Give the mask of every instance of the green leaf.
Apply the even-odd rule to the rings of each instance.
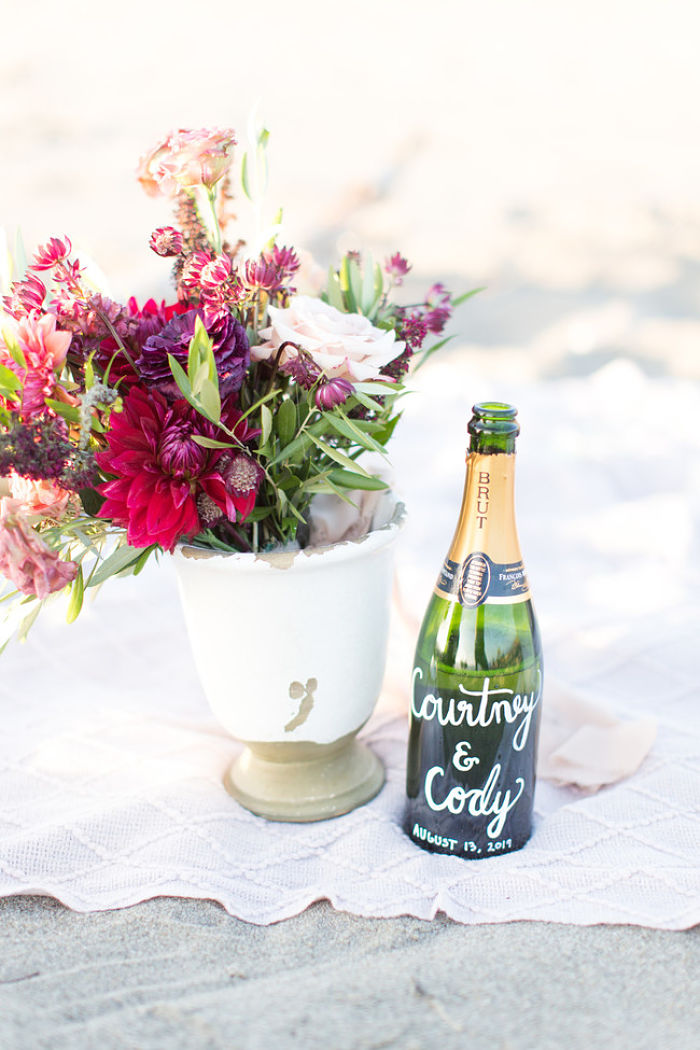
[[[66,617],[67,623],[73,623],[77,618],[82,608],[84,593],[84,580],[83,576],[82,565],[80,565],[76,576],[71,588],[70,600],[68,606]]]
[[[190,439],[202,447],[212,449],[229,449],[235,446],[233,442],[225,442],[206,437],[202,435],[191,434]]]
[[[21,642],[25,641],[29,631],[36,620],[43,606],[43,601],[37,600],[37,604],[27,616],[21,621],[17,634],[17,641]]]
[[[324,421],[331,425],[340,435],[348,438],[362,447],[367,450],[373,451],[381,455],[386,457],[386,451],[371,435],[361,430],[348,418],[336,411],[324,413]]]
[[[282,447],[290,444],[296,430],[296,408],[293,401],[288,399],[281,402],[277,410],[275,418],[275,427]]]
[[[381,266],[377,263],[374,270],[374,287],[375,301],[378,302],[382,296],[384,283],[384,279]]]
[[[207,378],[203,380],[199,392],[199,398],[207,416],[212,422],[219,423],[221,416],[221,402],[218,388],[218,384],[216,384]]]
[[[333,470],[330,475],[330,479],[337,485],[346,488],[352,489],[369,490],[371,491],[388,489],[389,485],[376,476],[368,475],[362,475],[352,471],[346,470]]]
[[[457,307],[473,296],[487,289],[486,286],[481,286],[465,293],[458,297],[451,300],[452,307]]]
[[[142,553],[136,562],[133,571],[133,575],[136,576],[140,574],[146,565],[148,560],[153,553],[158,551],[158,544],[154,544],[144,549]]]
[[[241,182],[243,190],[246,196],[252,203],[253,197],[251,193],[248,174],[248,155],[246,151],[242,156],[241,173]]]
[[[414,372],[424,365],[427,360],[436,352],[441,349],[455,337],[453,336],[449,336],[423,351],[415,365],[413,365],[413,370]]]
[[[187,375],[180,364],[172,354],[168,354],[168,361],[171,372],[180,390],[188,401],[192,404],[192,390],[190,382]]]
[[[380,429],[376,431],[375,436],[378,441],[385,445],[389,442],[398,423],[403,413],[399,412],[380,427]]]
[[[372,477],[366,470],[344,453],[328,444],[313,434],[309,433],[310,438],[317,447],[329,458],[343,467],[350,471],[356,471],[366,477]]]
[[[299,454],[305,452],[312,442],[312,437],[305,431],[297,435],[289,444],[282,448],[278,454],[270,460],[268,466],[272,467],[284,462],[293,460]]]
[[[272,513],[274,508],[263,506],[256,506],[251,512],[246,519],[246,523],[253,523],[262,521]]]
[[[344,502],[352,506],[357,506],[346,492],[331,481],[329,474],[323,474],[309,480],[305,486],[305,491],[312,493],[327,493],[334,494]]]
[[[368,396],[356,389],[351,396],[364,407],[374,412],[381,413],[384,411],[384,407],[380,402],[373,398]]]
[[[362,284],[360,298],[360,305],[361,311],[365,316],[369,315],[375,302],[374,279],[374,263],[371,254],[366,257],[364,264],[364,273],[362,279]]]
[[[344,313],[346,308],[337,272],[331,266],[329,269],[329,276],[327,292],[327,300],[329,304]]]
[[[341,261],[340,272],[340,286],[345,298],[346,304],[345,309],[349,312],[355,312],[357,306],[352,288],[352,281],[350,273],[351,269],[351,261],[346,254]]]
[[[79,490],[78,494],[85,512],[92,517],[96,517],[98,512],[106,498],[93,489],[87,487]]]
[[[261,407],[261,430],[260,445],[265,446],[271,434],[273,421],[272,412],[266,404]]]
[[[355,390],[372,396],[382,394],[398,394],[396,384],[385,382],[381,380],[371,380],[354,384]]]
[[[49,407],[69,423],[80,424],[80,412],[78,407],[66,404],[62,402],[47,398],[46,403]]]
[[[92,363],[95,351],[92,351],[85,363],[85,389],[88,390],[94,386],[95,380],[94,369]]]
[[[213,382],[218,381],[215,359],[213,353],[213,341],[207,332],[199,315],[195,321],[194,333],[189,343],[188,352],[187,374],[194,390],[198,389],[195,377],[202,373]]]
[[[92,574],[88,582],[89,587],[98,586],[110,577],[123,571],[138,561],[142,554],[142,550],[134,548],[127,544],[123,544],[110,554]]]
[[[18,390],[22,389],[22,381],[10,369],[3,365],[0,365],[0,391],[5,395],[11,394]]]
[[[1,333],[4,344],[11,357],[19,367],[25,370],[27,369],[27,363],[23,351],[11,332],[4,328]]]

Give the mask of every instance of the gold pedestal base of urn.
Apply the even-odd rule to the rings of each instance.
[[[224,781],[227,791],[242,805],[253,813],[269,820],[288,822],[308,822],[324,820],[344,814],[371,800],[385,783],[385,773],[382,763],[368,747],[350,734],[329,744],[318,744],[309,742],[247,743],[244,750],[227,772]]]

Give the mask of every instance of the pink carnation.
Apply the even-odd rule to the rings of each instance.
[[[171,133],[140,160],[137,170],[137,176],[145,191],[151,196],[162,195],[174,198],[182,189],[191,189],[201,185],[210,189],[222,178],[232,163],[232,152],[236,142],[234,130],[227,129],[180,129]]]
[[[49,479],[36,480],[13,473],[8,476],[7,480],[11,494],[20,513],[27,516],[38,515],[58,519],[63,515],[69,500],[71,493]]]
[[[61,590],[75,579],[78,571],[78,564],[62,560],[57,552],[49,549],[36,532],[18,512],[14,500],[2,499],[0,503],[0,573],[13,583],[21,593],[43,599],[51,593]]]

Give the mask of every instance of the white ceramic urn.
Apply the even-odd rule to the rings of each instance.
[[[215,715],[231,734],[246,745],[226,776],[226,788],[246,807],[267,819],[301,821],[324,819],[346,812],[374,797],[385,780],[380,760],[354,736],[371,714],[379,694],[385,666],[393,571],[393,547],[404,518],[403,504],[394,503],[391,518],[361,539],[295,551],[264,554],[221,554],[186,544],[175,550],[174,558],[189,635],[203,688]]]

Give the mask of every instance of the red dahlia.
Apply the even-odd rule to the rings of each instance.
[[[170,403],[156,391],[146,392],[134,386],[125,398],[123,412],[113,415],[107,437],[108,447],[96,455],[98,465],[115,479],[100,485],[99,490],[106,498],[98,515],[126,528],[130,546],[141,548],[156,543],[171,552],[179,540],[197,535],[203,528],[196,503],[200,497],[207,496],[230,521],[241,519],[253,508],[249,498],[244,500],[227,482],[226,473],[219,468],[223,450],[202,448],[193,438],[198,435],[221,439],[224,435],[204,419],[183,399]],[[255,434],[244,423],[234,429],[242,442],[248,441]],[[235,412],[226,422],[232,428],[237,417]]]

